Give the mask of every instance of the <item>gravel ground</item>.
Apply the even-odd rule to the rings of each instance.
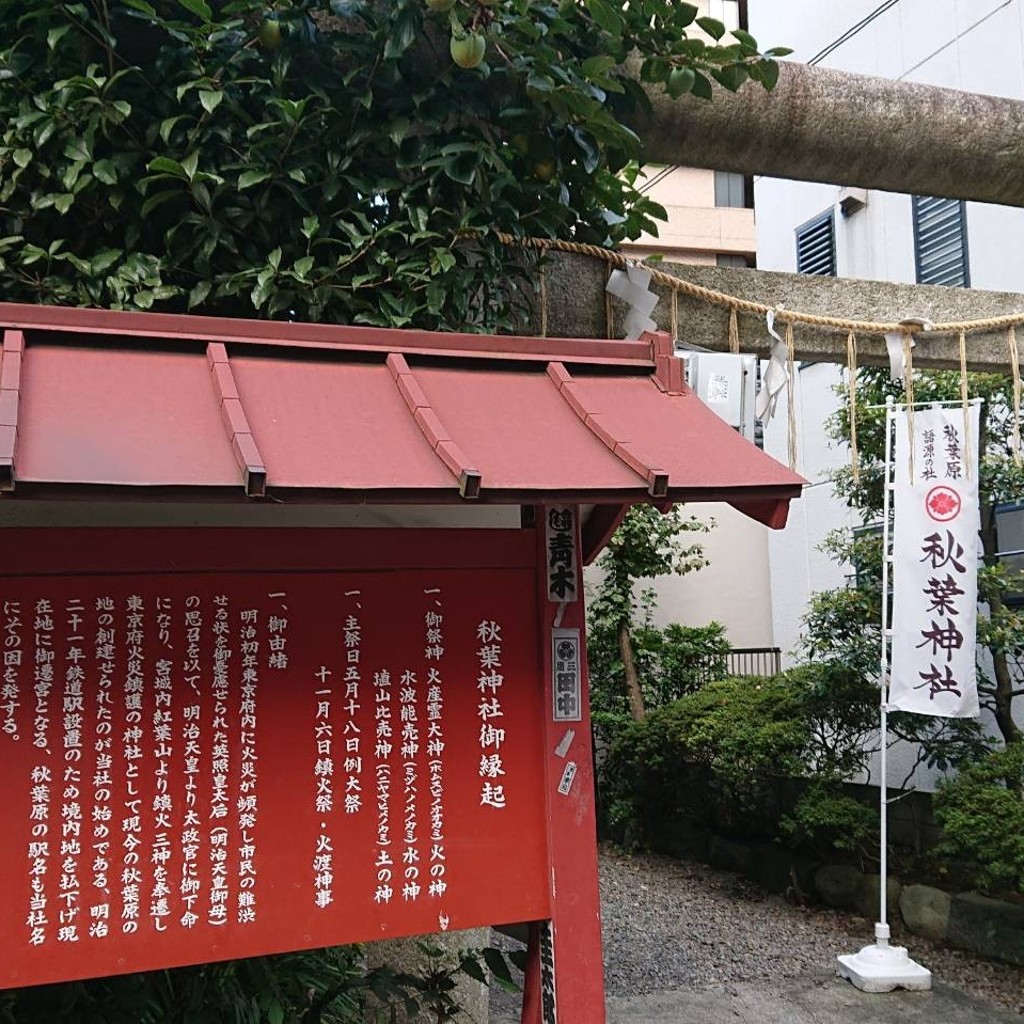
[[[855,915],[814,907],[800,907],[768,893],[737,875],[700,864],[650,855],[627,856],[607,847],[599,851],[606,989],[609,995],[637,995],[669,990],[696,990],[743,982],[773,981],[833,970],[836,954],[854,952],[873,941],[873,923]],[[983,961],[912,935],[905,940],[912,957],[931,969],[935,979],[1019,1014],[1024,1014],[1024,970]],[[495,1020],[514,1019],[519,997],[492,992],[492,1013]],[[515,942],[495,935],[505,948],[515,948]]]

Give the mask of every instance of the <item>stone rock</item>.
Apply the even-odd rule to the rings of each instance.
[[[749,866],[746,873],[751,879],[770,892],[783,894],[793,887],[794,860],[792,854],[778,846],[762,844],[751,847]]]
[[[750,848],[719,836],[712,836],[709,844],[708,855],[710,862],[717,867],[727,870],[742,873],[747,873],[751,859]]]
[[[681,859],[694,859],[702,862],[707,859],[711,834],[709,830],[701,828],[679,818],[673,818],[664,822],[652,836],[652,846],[659,852]]]
[[[847,909],[855,907],[858,892],[864,876],[855,866],[843,864],[823,865],[814,875],[814,887],[822,901],[830,907]]]
[[[951,903],[947,939],[951,945],[1012,964],[1024,966],[1024,905],[1013,904],[968,893],[954,896]]]
[[[924,885],[911,885],[903,888],[899,897],[899,908],[906,927],[915,934],[930,939],[940,941],[946,940],[951,908],[951,896],[943,890]]]
[[[810,897],[815,892],[815,875],[822,865],[822,861],[800,858],[796,858],[794,863],[798,884],[803,894]]]
[[[854,906],[857,912],[870,920],[875,921],[879,920],[880,900],[880,889],[881,883],[880,876],[876,874],[863,875],[863,880],[857,891]],[[890,876],[887,880],[887,918],[891,919],[893,912],[897,910],[902,887],[898,880]]]

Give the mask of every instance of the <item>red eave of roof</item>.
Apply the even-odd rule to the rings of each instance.
[[[548,501],[620,506],[640,501],[723,500],[771,526],[783,526],[789,499],[798,496],[803,480],[738,436],[685,387],[667,335],[650,335],[636,342],[467,335],[0,304],[3,356],[0,366],[0,491],[122,493],[131,488],[166,494],[275,496],[334,501],[527,503]]]

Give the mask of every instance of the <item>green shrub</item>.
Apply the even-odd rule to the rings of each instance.
[[[964,768],[955,778],[942,784],[935,797],[935,816],[945,832],[938,852],[969,862],[975,869],[980,887],[990,891],[1009,890],[1024,893],[1024,741],[1018,741],[997,752],[991,753],[975,764]]]
[[[602,769],[607,822],[617,834],[647,838],[659,822],[681,814],[693,824],[741,837],[774,839],[785,835],[808,847],[861,848],[874,826],[874,812],[841,795],[840,783],[868,757],[865,739],[874,724],[874,690],[853,675],[827,667],[808,666],[767,678],[741,677],[712,682],[625,728],[612,745]]]
[[[769,679],[749,677],[716,681],[649,715],[644,721],[628,726],[615,742],[604,766],[610,818],[621,827],[631,824],[645,835],[654,821],[682,811],[698,824],[746,831],[772,813],[780,783],[799,772],[810,733],[800,715],[798,695],[785,675]]]
[[[362,946],[352,945],[19,989],[0,992],[0,1023],[13,1024],[59,1021],[63,1024],[226,1024],[366,1024],[367,1020],[394,1021],[399,1014],[429,1013],[433,1019],[446,1020],[460,1015],[456,984],[461,975],[515,989],[506,957],[522,968],[521,955],[490,948],[449,953],[427,943],[419,943],[422,959],[417,973],[397,972],[386,966],[365,970]]]
[[[362,1000],[369,983],[362,966],[362,953],[358,946],[350,946],[287,954],[11,990],[0,995],[0,1022],[60,1021],[69,1024],[219,1024],[227,1020],[241,1024],[279,1024],[299,1020],[329,1024],[363,1024]]]
[[[647,625],[634,627],[632,634],[634,654],[647,709],[652,710],[662,707],[697,689],[708,681],[724,678],[727,668],[727,656],[730,646],[724,626],[715,621],[703,626],[693,627],[673,623],[662,629]],[[592,617],[588,633],[588,657],[591,685],[591,706],[594,725],[600,740],[606,745],[612,743],[620,731],[632,722],[626,688],[617,632],[617,624],[609,618]]]
[[[843,792],[838,783],[816,780],[800,795],[792,811],[781,818],[781,833],[788,843],[818,856],[826,856],[834,850],[856,853],[865,859],[874,856],[877,849],[879,822],[877,809]]]

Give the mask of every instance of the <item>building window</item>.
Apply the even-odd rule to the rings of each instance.
[[[739,28],[745,28],[744,12],[740,9],[746,4],[741,4],[741,0],[709,0],[708,10],[709,16],[719,21],[730,31]]]
[[[798,273],[825,276],[836,276],[835,229],[834,211],[830,210],[796,228],[796,257]]]
[[[720,268],[749,268],[753,265],[751,257],[740,254],[726,254],[720,253],[716,255],[716,265]]]
[[[749,208],[753,206],[753,196],[752,181],[741,174],[719,171],[715,170],[715,207]]]
[[[965,204],[959,200],[913,196],[912,203],[916,274],[917,282],[923,284],[970,287],[969,275]]]

